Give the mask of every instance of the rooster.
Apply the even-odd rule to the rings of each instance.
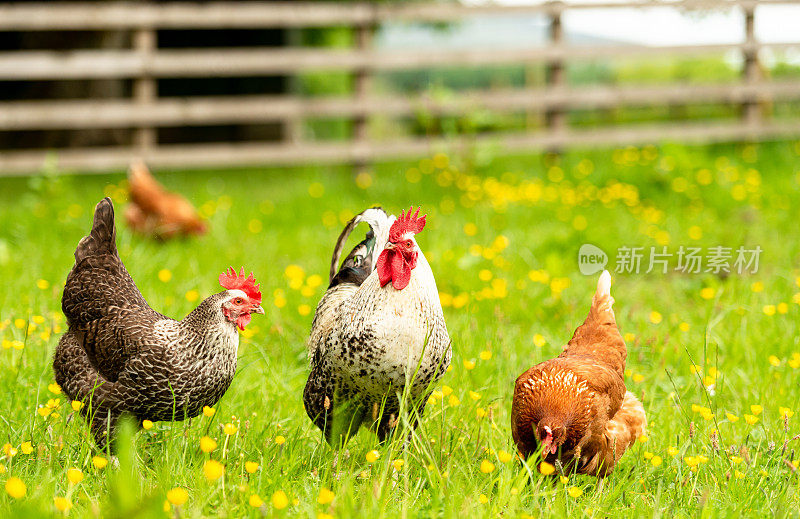
[[[611,473],[620,457],[645,432],[646,418],[642,404],[631,392],[627,392],[623,379],[627,353],[625,344],[617,327],[612,307],[614,300],[610,294],[611,277],[607,270],[600,276],[589,314],[559,356],[530,368],[516,380],[512,409],[512,435],[522,457],[527,458],[541,447],[543,459],[551,463],[560,462],[565,470],[602,477]]]
[[[133,164],[129,170],[128,178],[131,203],[126,207],[125,216],[128,224],[134,231],[161,239],[167,239],[180,235],[203,235],[207,230],[207,224],[199,215],[191,203],[178,194],[169,192],[155,180],[144,163],[139,162]]]
[[[70,329],[60,339],[54,356],[53,365],[56,381],[70,398],[84,403],[82,410],[98,447],[104,448],[112,438],[120,414],[128,413],[140,421],[181,420],[198,415],[203,407],[215,404],[229,387],[235,372],[239,339],[237,329],[244,330],[253,313],[263,314],[260,291],[252,275],[245,277],[243,268],[239,275],[232,267],[218,278],[225,290],[209,297],[181,321],[172,320],[150,308],[127,271],[117,252],[113,205],[108,197],[96,205],[91,233],[80,241],[75,252],[75,264],[67,278],[61,304]]]
[[[308,416],[323,432],[327,441],[335,446],[345,442],[363,425],[371,427],[382,442],[390,436],[399,419],[400,403],[397,393],[407,392],[415,420],[421,416],[430,386],[438,381],[450,363],[451,346],[432,271],[415,238],[425,227],[426,217],[410,211],[397,218],[378,208],[370,208],[353,218],[338,237],[331,263],[330,284],[317,307],[308,344],[311,370],[304,392],[304,404]],[[345,241],[356,225],[365,221],[370,227],[365,239],[353,249],[337,272],[337,267]]]

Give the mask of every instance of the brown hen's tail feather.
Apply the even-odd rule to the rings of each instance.
[[[618,329],[613,308],[614,299],[610,293],[611,279],[608,271],[603,271],[598,281],[596,292],[592,299],[592,305],[584,323],[576,329],[572,338],[564,349],[562,356],[577,355],[584,355],[598,359],[618,372],[621,377],[624,370],[627,353],[625,343]]]
[[[610,292],[611,280],[610,273],[605,269],[599,278],[595,295],[593,297],[590,313],[595,315],[597,319],[604,323],[610,323],[616,325],[615,316],[612,308],[615,301]]]
[[[92,256],[110,254],[117,255],[116,240],[116,232],[114,218],[114,210],[112,202],[110,198],[106,197],[97,204],[95,209],[92,229],[89,235],[81,239],[75,251],[75,259],[77,263],[86,258]]]
[[[637,439],[645,434],[647,420],[643,405],[629,390],[625,395],[621,406],[615,415],[608,421],[604,434],[606,448],[599,451],[580,472],[600,476],[609,474],[627,449],[635,443]]]

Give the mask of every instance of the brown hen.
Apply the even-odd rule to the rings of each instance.
[[[521,455],[526,458],[541,448],[543,459],[554,465],[558,460],[566,471],[602,477],[611,473],[621,456],[645,432],[646,416],[641,402],[631,393],[626,391],[623,375],[627,353],[624,341],[617,327],[612,307],[614,300],[610,294],[611,275],[605,270],[600,277],[588,316],[558,357],[539,364],[529,369],[516,380],[512,410],[512,435]]]
[[[134,231],[162,239],[167,239],[182,235],[203,235],[207,230],[207,225],[192,204],[181,195],[167,191],[164,187],[155,180],[144,163],[138,162],[133,164],[129,170],[129,191],[131,202],[126,208],[125,215],[128,224]]]

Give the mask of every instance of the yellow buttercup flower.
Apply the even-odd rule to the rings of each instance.
[[[479,502],[482,504],[487,504],[489,501],[488,497],[484,494],[480,494],[479,498]]]
[[[670,456],[675,457],[678,453],[679,455],[679,450],[676,448],[672,446],[668,447],[667,451]]]
[[[371,464],[375,463],[379,458],[380,457],[380,453],[376,450],[370,450],[366,455],[366,461]]]
[[[153,423],[151,420],[146,419],[142,421],[142,428],[146,430],[148,430],[152,429],[154,424]]]
[[[71,408],[76,412],[80,411],[83,407],[84,406],[83,402],[75,400],[74,399],[71,403]]]
[[[495,465],[489,461],[487,460],[483,460],[480,465],[480,468],[481,472],[489,474],[495,470]]]
[[[581,488],[573,486],[568,489],[568,493],[571,497],[576,498],[580,497],[583,493],[583,491]]]
[[[507,463],[513,459],[513,455],[503,450],[499,450],[501,451],[498,451],[498,457],[499,461],[503,463]]]
[[[245,470],[250,474],[254,473],[258,470],[259,466],[260,465],[256,462],[252,461],[247,461],[245,464]]]
[[[229,436],[237,433],[238,429],[234,424],[230,423],[226,423],[223,428],[224,433]]]
[[[178,506],[185,504],[188,499],[188,492],[183,488],[179,487],[175,487],[170,490],[166,493],[166,497],[169,502],[173,505]]]
[[[62,497],[54,497],[54,504],[57,509],[62,512],[65,512],[72,508],[72,502],[68,498]]]
[[[704,299],[708,300],[713,298],[715,294],[715,289],[711,287],[706,287],[700,290],[700,296]]]
[[[25,483],[21,479],[17,477],[10,477],[5,484],[5,489],[9,496],[15,499],[20,499],[25,496],[27,491]]]
[[[662,459],[661,457],[656,455],[651,459],[651,464],[655,467],[657,467],[661,465],[662,463]]]
[[[759,421],[759,418],[756,416],[748,414],[744,414],[744,418],[747,424],[752,425],[753,425]]]
[[[729,422],[734,423],[738,421],[739,419],[739,417],[728,412],[726,412],[726,418],[727,418]]]
[[[320,490],[317,500],[318,503],[324,505],[331,503],[335,497],[335,493],[328,489],[323,487]]]
[[[763,407],[760,405],[755,404],[757,405],[751,405],[750,407],[752,414],[757,416],[763,412]]]
[[[170,270],[166,269],[161,269],[158,273],[158,279],[163,282],[166,283],[170,281],[172,277],[172,274]]]
[[[475,361],[464,359],[463,361],[463,365],[466,370],[470,370],[474,369],[476,364]]]
[[[263,500],[256,494],[252,494],[249,498],[248,502],[250,506],[255,508],[259,508],[264,504]]]
[[[208,406],[204,406],[203,409],[203,414],[207,417],[213,417],[216,411],[214,408]]]
[[[61,394],[61,390],[60,386],[56,383],[50,383],[48,386],[48,391],[49,391],[54,394]]]
[[[550,475],[554,473],[555,469],[554,465],[544,461],[540,463],[539,468],[540,473],[544,475]]]
[[[67,470],[67,479],[71,484],[76,485],[80,483],[84,478],[83,472],[79,469],[74,467]]]
[[[206,478],[210,481],[214,481],[218,479],[223,476],[224,472],[224,466],[216,460],[210,459],[205,462],[203,467],[203,471]]]
[[[395,459],[392,463],[393,466],[396,471],[401,471],[404,465],[404,460],[400,459]]]
[[[94,467],[98,469],[102,469],[106,467],[109,461],[105,458],[100,456],[93,456],[92,461]]]
[[[492,352],[488,350],[483,350],[479,355],[480,359],[486,361],[491,359],[492,357]]]
[[[32,444],[30,441],[26,441],[21,444],[20,449],[23,454],[27,455],[32,453],[34,449],[33,448]]]
[[[282,445],[284,444],[286,440],[284,436],[280,435],[279,435],[275,437],[274,442],[278,445]]]
[[[287,507],[289,503],[288,498],[285,492],[281,490],[277,490],[272,496],[271,500],[272,504],[275,509],[279,510],[283,509]]]
[[[199,444],[201,451],[205,453],[209,453],[214,451],[218,445],[216,441],[208,436],[205,436],[200,439]]]

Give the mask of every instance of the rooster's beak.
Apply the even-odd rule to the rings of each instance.
[[[264,314],[266,313],[260,305],[257,305],[251,308],[251,313]]]

